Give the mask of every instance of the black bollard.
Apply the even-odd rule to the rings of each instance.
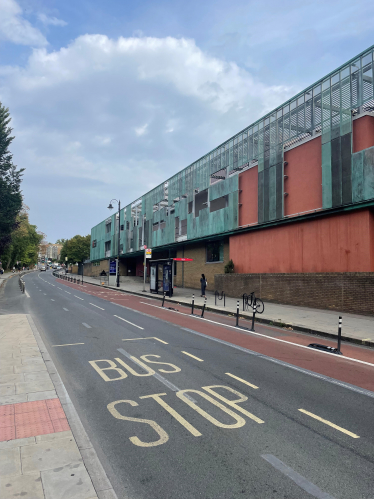
[[[236,320],[236,327],[240,326],[239,325],[239,300],[237,300],[237,305]]]
[[[225,292],[224,294],[224,308],[225,306]]]
[[[201,315],[202,319],[204,317],[204,313],[206,305],[206,296],[204,299],[204,303]]]
[[[255,321],[255,317],[257,306],[255,301],[253,308],[252,324],[251,331],[255,332],[254,325]]]
[[[164,307],[165,297],[165,290],[163,293],[162,307]]]
[[[191,315],[194,315],[194,293],[192,296],[192,302]]]
[[[338,352],[340,352],[341,346],[341,341],[342,323],[342,318],[343,317],[339,316],[338,337],[338,343],[337,348]]]

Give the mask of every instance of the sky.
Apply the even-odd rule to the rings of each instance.
[[[225,1],[219,0],[155,0],[151,1],[105,0],[0,0],[0,102],[10,109],[14,138],[11,148],[14,163],[25,170],[22,186],[25,204],[29,207],[30,220],[51,241],[90,233],[91,228],[109,215],[107,207],[111,198],[120,199],[123,207],[205,154],[225,140],[374,43],[374,2],[370,0],[317,0],[313,2],[300,0]]]

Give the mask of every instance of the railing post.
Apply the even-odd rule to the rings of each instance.
[[[224,297],[223,295],[224,299],[224,308],[225,306],[225,293],[223,291],[223,293]]]
[[[216,300],[217,302],[217,289],[215,292],[215,307],[217,305]]]
[[[195,314],[194,313],[194,293],[192,296],[192,302],[191,307],[192,305],[191,311],[191,315]]]
[[[165,297],[165,290],[163,293],[162,307],[164,307]]]
[[[204,313],[206,305],[206,300],[207,300],[205,296],[204,301],[204,303],[201,315],[202,319],[204,317]]]
[[[240,326],[239,325],[239,300],[237,300],[237,305],[236,320],[236,327]]]
[[[337,348],[338,352],[340,352],[341,346],[341,342],[342,324],[342,318],[343,317],[339,316],[338,337],[338,344]]]

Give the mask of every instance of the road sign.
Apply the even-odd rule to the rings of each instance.
[[[193,259],[189,258],[173,258],[174,261],[186,262],[193,261]]]
[[[148,248],[145,250],[146,258],[152,258],[152,250],[151,248]]]

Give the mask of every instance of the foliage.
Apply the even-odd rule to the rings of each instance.
[[[234,273],[234,264],[232,259],[230,259],[228,263],[225,265],[224,270],[225,273]]]
[[[80,263],[89,258],[90,252],[90,245],[91,237],[90,235],[84,236],[77,235],[72,238],[65,241],[62,247],[60,255],[60,262],[65,264],[65,257],[69,258],[67,259],[68,263]]]
[[[58,244],[63,245],[67,240],[68,239],[60,238],[62,239],[57,239],[55,244],[57,245]]]
[[[22,210],[16,218],[16,228],[11,234],[11,241],[2,255],[1,258],[3,268],[10,268],[17,265],[18,260],[18,267],[36,265],[38,258],[38,248],[43,236],[37,232],[37,227],[29,223],[28,210],[27,206],[23,206]]]
[[[11,243],[12,237],[12,232],[17,228],[19,221],[17,217],[21,210],[22,206],[22,197],[20,187],[23,169],[18,170],[12,161],[12,155],[9,150],[9,147],[14,138],[11,135],[12,129],[9,125],[11,120],[9,110],[3,106],[0,101],[0,255],[3,255]]]

